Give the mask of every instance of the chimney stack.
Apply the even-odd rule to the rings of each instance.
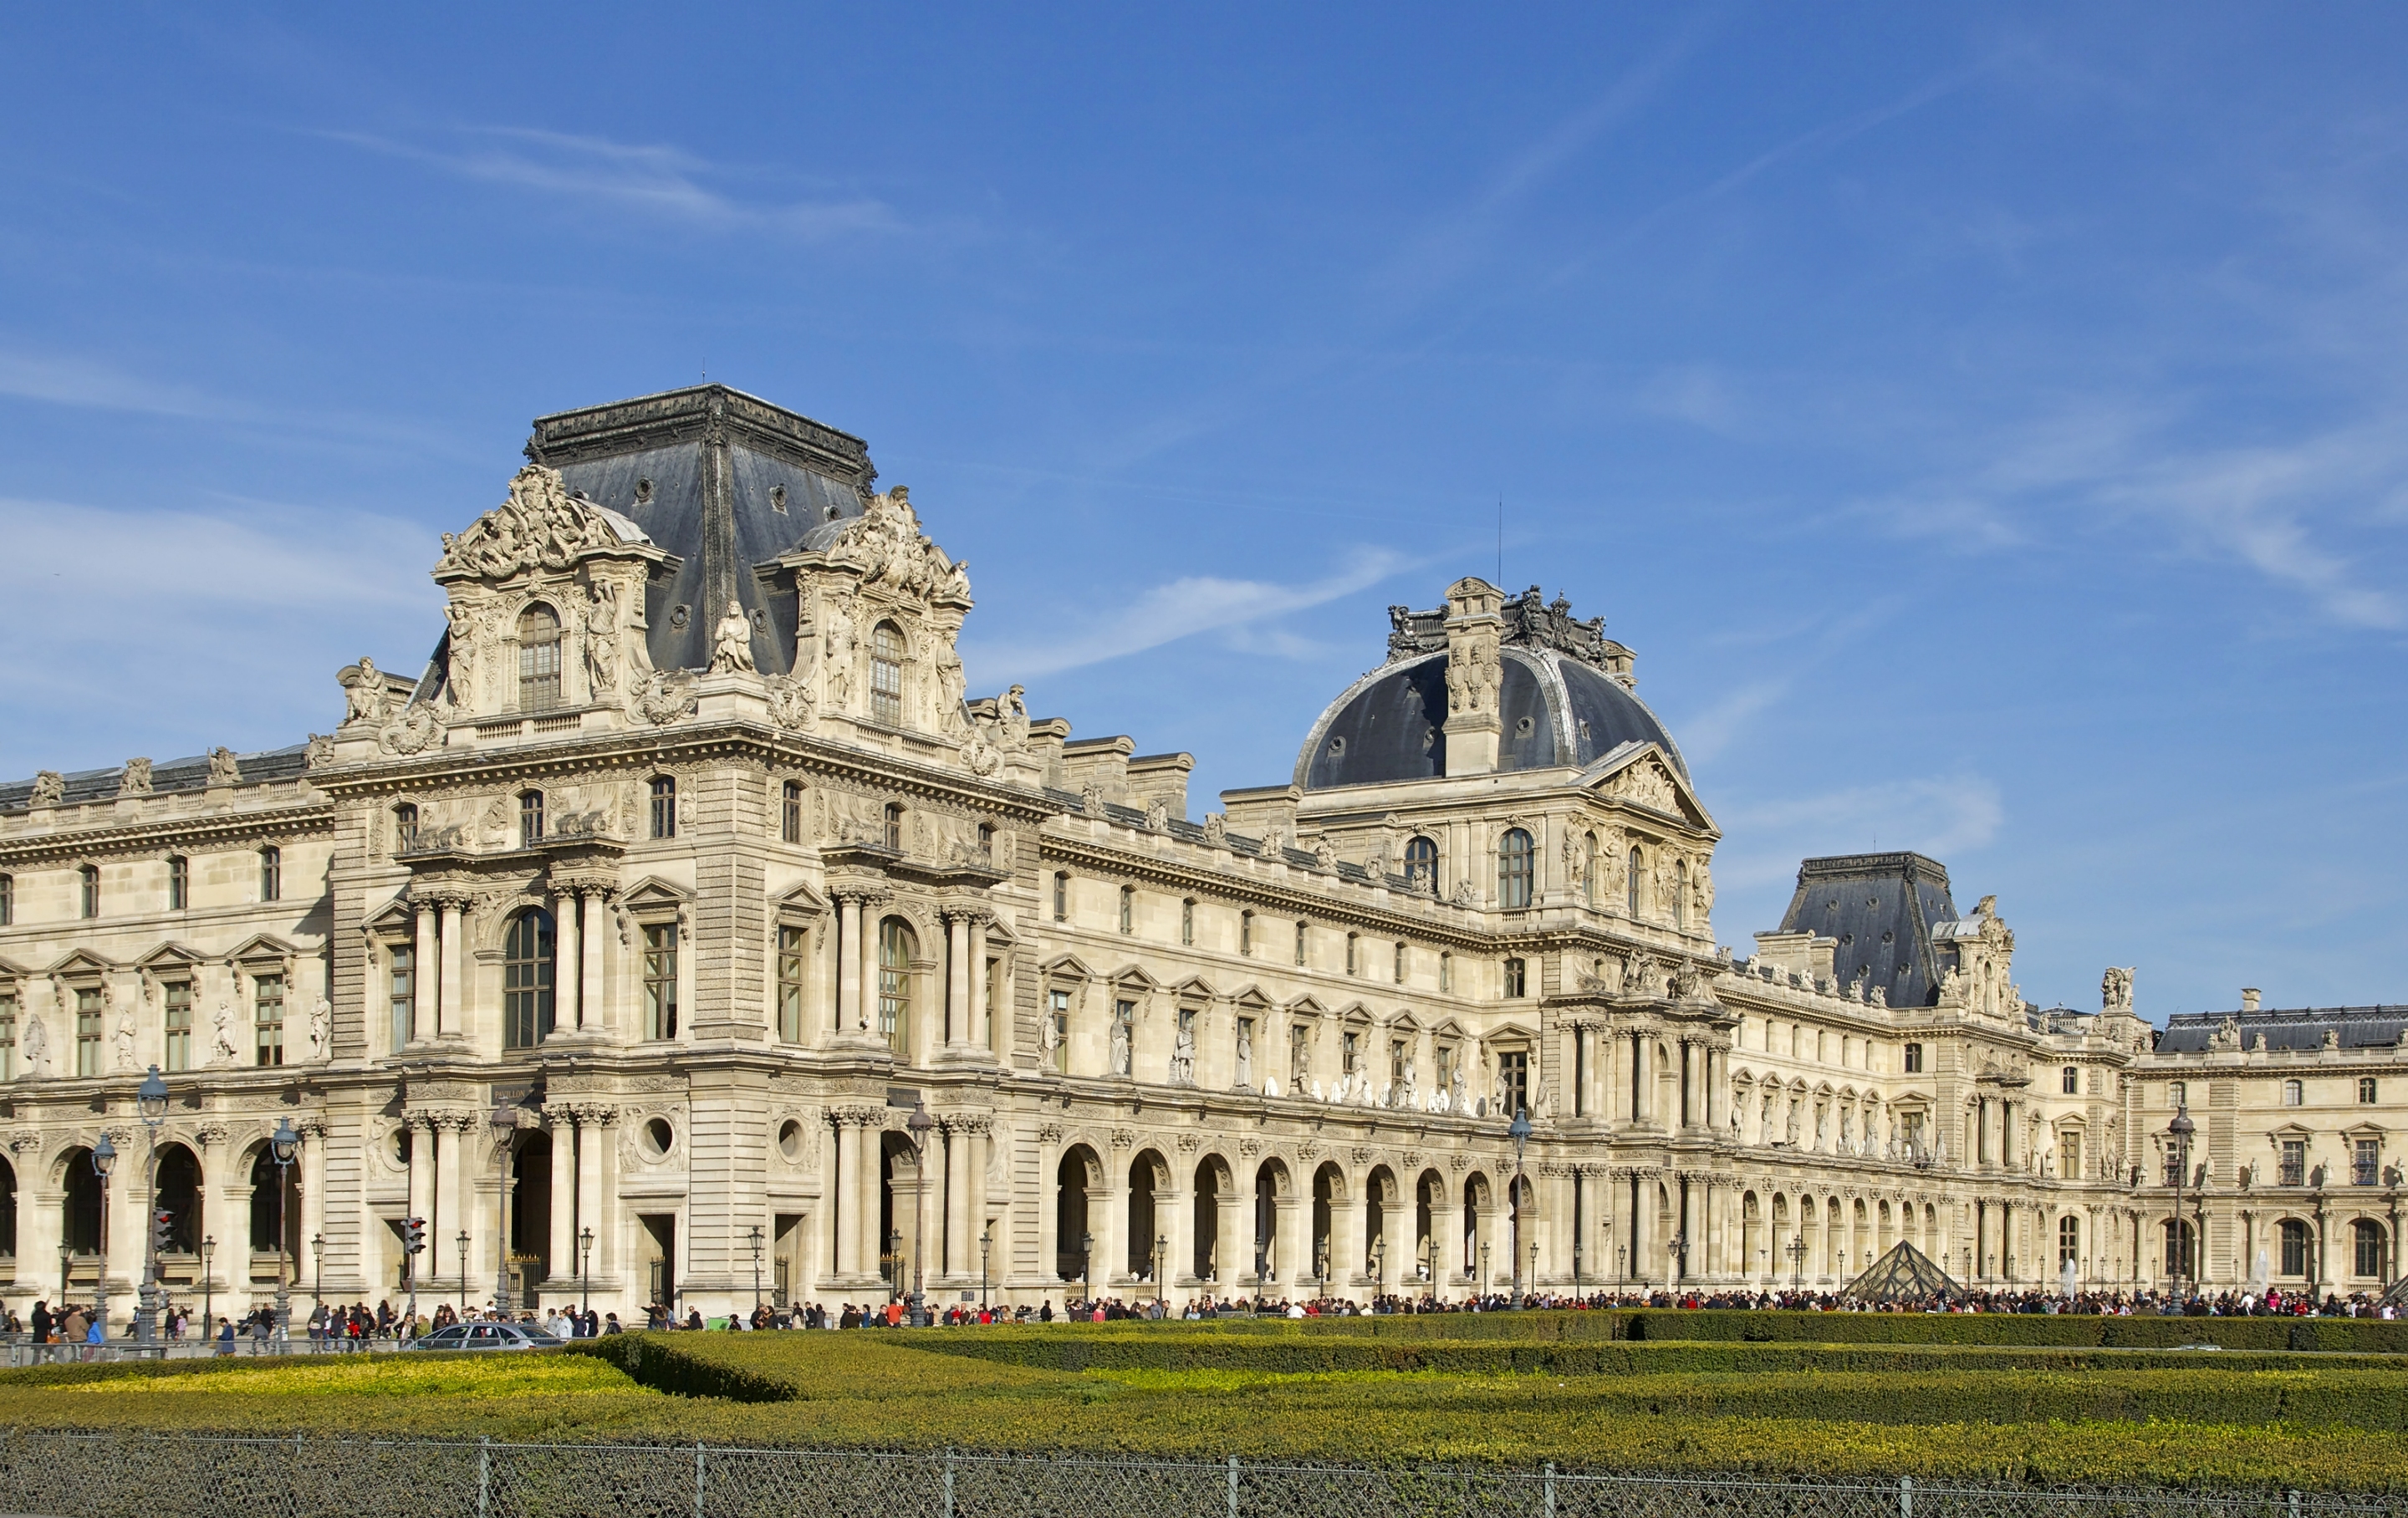
[[[2242,1011],[2246,1012],[2256,1012],[2259,1010],[2261,992],[2259,988],[2246,987],[2242,990]]]

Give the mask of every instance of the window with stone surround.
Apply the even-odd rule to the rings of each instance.
[[[192,1069],[193,1011],[193,983],[188,979],[163,981],[160,987],[163,1014],[164,1046],[164,1069],[169,1073]]]
[[[798,1043],[803,1040],[806,930],[798,926],[781,925],[777,929],[777,982],[778,1037],[785,1042]]]
[[[1532,903],[1535,852],[1531,835],[1523,828],[1508,828],[1498,841],[1498,907],[1503,909],[1527,909]]]
[[[519,666],[519,709],[529,712],[543,711],[559,706],[562,700],[561,623],[558,615],[549,606],[538,603],[529,606],[518,619]]]
[[[901,726],[903,715],[902,684],[904,644],[900,630],[892,623],[881,622],[874,630],[872,638],[871,720],[891,726]]]
[[[263,974],[252,978],[255,1061],[257,1067],[279,1067],[284,1064],[285,979],[281,974]]]

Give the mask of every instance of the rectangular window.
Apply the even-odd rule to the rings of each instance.
[[[168,875],[167,906],[169,910],[179,911],[187,909],[189,903],[189,864],[185,857],[179,855],[167,859]]]
[[[676,801],[676,782],[673,777],[658,776],[650,781],[650,838],[656,839],[673,839],[677,830]]]
[[[2377,1101],[2378,1085],[2376,1078],[2365,1077],[2359,1079],[2357,1083],[2358,1100],[2361,1105],[2374,1105]]]
[[[1442,1043],[1436,1046],[1434,1056],[1434,1074],[1435,1089],[1443,1092],[1451,1091],[1455,1073],[1455,1050],[1453,1045]]]
[[[2071,1096],[2079,1095],[2079,1072],[2077,1067],[2068,1066],[2061,1069],[2061,1094]]]
[[[0,1081],[14,1080],[16,1074],[15,1062],[18,999],[15,988],[0,989]]]
[[[2377,1184],[2380,1166],[2380,1140],[2361,1138],[2353,1143],[2353,1185],[2371,1186]]]
[[[414,1038],[415,974],[414,946],[404,944],[391,949],[389,985],[389,1034],[392,1049],[397,1053]]]
[[[13,876],[0,873],[0,927],[13,924]]]
[[[1351,1081],[1360,1069],[1359,1035],[1354,1031],[1345,1031],[1341,1037],[1341,1073]]]
[[[1004,1031],[1003,1024],[1003,960],[989,957],[985,962],[985,1011],[989,1052],[1000,1053]]]
[[[2380,1277],[2383,1268],[2382,1254],[2383,1235],[2379,1225],[2370,1222],[2360,1221],[2354,1224],[2354,1257],[2355,1274],[2361,1278]]]
[[[2282,1257],[2281,1273],[2286,1276],[2302,1276],[2306,1274],[2308,1262],[2308,1234],[2305,1224],[2296,1220],[2286,1220],[2280,1224],[2281,1253]]]
[[[783,783],[781,795],[781,841],[790,844],[800,844],[803,840],[803,787],[796,782],[788,781]]]
[[[1403,984],[1407,977],[1407,947],[1403,942],[1399,942],[1394,945],[1394,957],[1392,980],[1394,983]]]
[[[76,1074],[80,1077],[96,1077],[103,1073],[102,1059],[103,1036],[101,993],[96,989],[78,989],[75,994],[76,1016]]]
[[[1501,1052],[1498,1056],[1498,1091],[1503,1111],[1500,1115],[1509,1118],[1526,1110],[1528,1086],[1527,1053],[1522,1051]]]
[[[1388,1078],[1392,1085],[1400,1086],[1405,1080],[1406,1042],[1400,1038],[1391,1038],[1389,1049],[1390,1053]]]
[[[797,1043],[803,1040],[804,977],[806,935],[801,927],[781,926],[778,930],[778,964],[777,967],[779,1036],[785,1042]]]
[[[2059,1136],[2060,1176],[2067,1180],[2079,1180],[2083,1178],[2083,1141],[2081,1134],[2069,1132]]]
[[[1195,941],[1195,901],[1190,898],[1182,901],[1181,924],[1181,942],[1186,946],[1192,946]]]
[[[1070,993],[1063,989],[1050,990],[1047,1014],[1049,1021],[1047,1059],[1050,1067],[1057,1073],[1068,1073],[1069,1062],[1068,1039],[1070,1013]]]
[[[1239,951],[1242,956],[1251,956],[1252,949],[1254,913],[1251,909],[1241,911]]]
[[[1517,957],[1508,957],[1503,964],[1503,995],[1510,999],[1525,997],[1526,994],[1526,973],[1525,961]]]
[[[1297,922],[1295,930],[1294,963],[1299,967],[1307,965],[1308,926],[1304,922]]]
[[[254,980],[255,1064],[261,1067],[284,1065],[284,1014],[285,984],[282,975],[262,975]]]
[[[165,1069],[170,1073],[192,1069],[193,1006],[193,986],[190,981],[165,981],[161,986],[165,1039]]]
[[[97,866],[86,866],[79,868],[79,873],[80,916],[85,919],[93,919],[99,915],[100,873]]]
[[[530,790],[520,796],[521,848],[533,848],[543,840],[545,831],[545,806],[543,793]]]
[[[1054,920],[1057,922],[1068,922],[1068,916],[1069,878],[1067,872],[1057,872],[1054,881],[1053,906]]]
[[[273,845],[262,849],[260,852],[260,890],[262,902],[275,902],[280,900],[280,850]]]
[[[675,924],[647,924],[643,929],[642,979],[646,1038],[657,1040],[675,1038],[678,1028],[678,929]]]
[[[2306,1143],[2301,1139],[2283,1139],[2281,1143],[2279,1161],[2279,1183],[2286,1186],[2300,1186],[2305,1184],[2306,1173],[2305,1158]]]
[[[2183,1081],[2173,1081],[2169,1083],[2169,1105],[2178,1110],[2186,1108],[2186,1083]]]
[[[1290,1024],[1290,1096],[1299,1096],[1306,1089],[1310,1068],[1311,1029],[1303,1022]]]

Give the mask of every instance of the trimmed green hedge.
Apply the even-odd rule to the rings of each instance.
[[[2338,1318],[2136,1317],[2065,1314],[1941,1314],[1642,1310],[1600,1315],[1621,1320],[1614,1337],[1639,1340],[1733,1340],[1752,1342],[1896,1343],[2169,1348],[2190,1343],[2214,1343],[2229,1349],[2272,1351],[2304,1350],[2388,1353],[2408,1353],[2408,1322]]]

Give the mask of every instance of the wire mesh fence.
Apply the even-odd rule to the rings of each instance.
[[[1372,1513],[1422,1518],[2408,1518],[2408,1497],[2280,1492],[2212,1493],[2190,1489],[2042,1490],[1909,1480],[1827,1481],[1653,1477],[1434,1467],[1379,1468],[1295,1464],[785,1450],[686,1445],[583,1445],[372,1440],[338,1437],[244,1439],[136,1433],[64,1433],[0,1429],[0,1511],[56,1518],[1356,1518]]]

